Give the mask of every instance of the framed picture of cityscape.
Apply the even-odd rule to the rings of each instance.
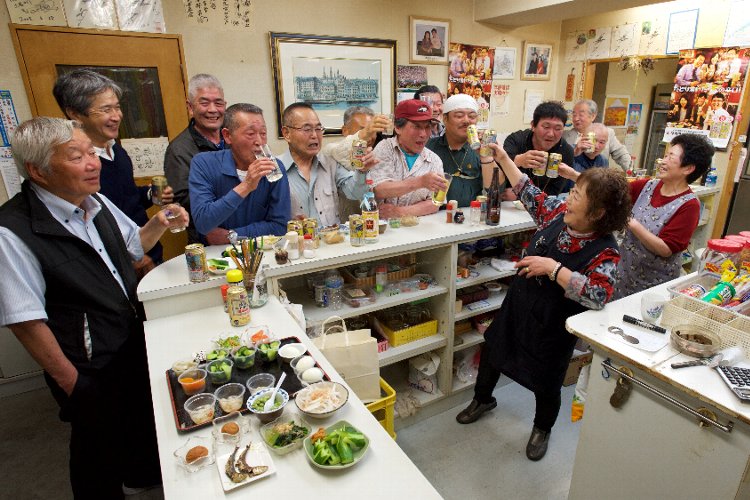
[[[274,85],[277,108],[278,138],[282,137],[281,113],[289,105],[295,102],[307,102],[314,108],[326,130],[326,135],[340,135],[345,110],[351,106],[367,106],[377,113],[392,113],[394,105],[396,69],[396,40],[324,36],[270,32],[272,66],[274,74]]]

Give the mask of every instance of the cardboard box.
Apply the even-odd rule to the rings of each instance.
[[[589,351],[583,352],[585,351],[574,350],[574,352],[567,369],[564,380],[563,385],[568,386],[575,384],[583,367],[591,363],[593,356],[593,352]]]

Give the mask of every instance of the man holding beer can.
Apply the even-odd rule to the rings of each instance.
[[[503,148],[518,167],[532,170],[528,172],[530,179],[547,194],[557,195],[563,192],[568,184],[564,178],[540,175],[543,169],[546,173],[549,154],[553,153],[562,154],[562,164],[573,165],[574,161],[573,148],[562,139],[567,114],[560,102],[546,101],[538,105],[534,111],[530,129],[516,131],[508,136],[504,142]]]

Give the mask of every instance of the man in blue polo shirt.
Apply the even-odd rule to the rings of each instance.
[[[267,130],[261,109],[253,104],[239,103],[226,109],[222,134],[229,149],[213,152],[200,153],[192,158],[189,176],[189,189],[192,213],[196,228],[202,240],[211,245],[228,243],[231,231],[242,237],[253,237],[267,235],[283,235],[286,231],[286,224],[290,218],[291,207],[288,178],[285,174],[277,182],[271,182],[265,177],[275,169],[277,160],[265,158],[256,159],[256,155],[267,141]]]

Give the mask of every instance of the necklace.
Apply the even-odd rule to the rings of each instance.
[[[461,161],[460,164],[456,162],[453,151],[449,147],[449,153],[453,163],[455,165],[456,169],[456,174],[461,175],[462,173],[461,166],[464,162],[468,153],[468,150],[465,150]]]

